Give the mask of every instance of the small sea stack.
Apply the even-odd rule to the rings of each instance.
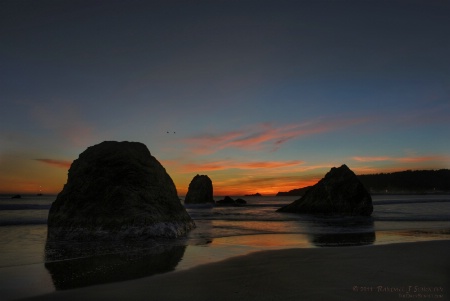
[[[304,196],[290,204],[279,209],[276,211],[283,212],[287,212],[313,214],[336,215],[357,216],[370,216],[373,211],[372,199],[369,193],[353,172],[345,164],[338,168],[334,167],[318,183],[306,190]]]
[[[258,193],[252,194],[246,194],[243,196],[248,197],[258,197],[263,196],[261,194],[257,192]]]
[[[214,203],[213,194],[213,185],[211,179],[206,175],[199,175],[197,174],[191,181],[188,188],[188,191],[185,198],[185,204],[197,204]]]
[[[244,200],[240,198],[239,198],[235,200],[232,198],[228,196],[225,196],[224,199],[222,199],[216,202],[216,205],[221,206],[241,206],[246,204],[248,203]]]
[[[184,236],[195,224],[179,200],[175,186],[171,178],[163,167],[151,154],[144,144],[136,142],[125,142],[107,141],[90,147],[80,154],[78,159],[73,162],[69,170],[67,182],[53,203],[49,212],[47,241],[58,241],[62,240],[77,241],[131,239],[142,239],[159,237],[170,238]]]

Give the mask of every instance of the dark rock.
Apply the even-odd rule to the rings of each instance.
[[[192,180],[189,185],[188,191],[185,200],[185,204],[195,204],[210,203],[214,203],[213,194],[213,187],[211,179],[206,175],[196,175]]]
[[[232,197],[226,196],[225,195],[224,199],[217,201],[217,203],[222,204],[233,204],[235,203],[234,199],[230,198]]]
[[[167,237],[171,238],[185,235],[191,229],[196,226],[179,200],[175,186],[172,180],[160,163],[152,156],[144,144],[135,142],[120,142],[108,141],[90,147],[81,154],[78,159],[73,162],[69,170],[67,182],[53,203],[49,212],[47,241],[68,240],[78,240],[82,241],[93,240],[144,239],[151,237]]]
[[[243,196],[248,196],[246,197],[251,196],[263,196],[259,193],[254,193],[256,194],[248,194]]]
[[[240,198],[239,198],[235,200],[235,203],[238,204],[246,204],[248,203],[244,200]]]
[[[356,216],[354,215],[370,216],[373,210],[372,200],[370,195],[356,176],[345,164],[338,168],[333,168],[316,184],[306,191],[305,195],[292,203],[277,210],[281,212],[289,212],[315,214],[336,215],[347,215]]]
[[[215,203],[218,205],[235,205],[235,200],[228,196],[225,196],[224,199],[220,200]]]
[[[14,195],[10,198],[14,199],[18,199],[22,198],[21,195],[17,194],[18,195]]]

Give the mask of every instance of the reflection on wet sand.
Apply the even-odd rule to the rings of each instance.
[[[329,234],[317,234],[311,235],[311,243],[319,247],[329,247],[348,246],[369,245],[374,243],[376,239],[375,232],[370,232],[368,233],[351,233]]]
[[[160,244],[153,242],[151,243],[106,244],[86,243],[69,244],[57,243],[47,243],[46,248],[46,261],[45,266],[52,278],[54,285],[57,290],[69,289],[99,284],[129,280],[150,276],[155,274],[173,271],[182,258],[184,254],[186,246],[182,245]]]
[[[376,240],[376,236],[374,228],[374,223],[372,218],[358,217],[347,217],[349,218],[335,219],[331,218],[317,219],[311,222],[308,227],[310,228],[309,235],[310,242],[314,245],[320,247],[328,247],[351,246],[368,245],[373,244]]]

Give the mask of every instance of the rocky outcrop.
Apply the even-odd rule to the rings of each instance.
[[[216,202],[216,204],[221,205],[234,205],[235,203],[234,199],[230,198],[232,197],[226,196],[225,195],[224,199],[222,199]]]
[[[48,223],[48,241],[67,240],[71,241],[133,239],[143,239],[151,237],[163,237],[172,238],[185,235],[189,230],[196,226],[179,200],[174,183],[163,167],[150,153],[145,144],[134,142],[120,142],[108,141],[90,147],[81,154],[78,159],[73,162],[69,170],[67,182],[53,203],[49,212]]]
[[[282,212],[289,212],[315,214],[336,215],[345,215],[356,216],[354,215],[370,216],[373,210],[372,200],[370,195],[356,176],[345,164],[338,168],[333,168],[316,184],[306,191],[303,197],[284,207],[276,210]]]
[[[235,200],[235,203],[239,205],[243,205],[248,203],[243,199],[239,198]]]
[[[199,175],[197,174],[192,180],[189,185],[187,193],[185,199],[185,204],[197,204],[210,203],[214,203],[213,194],[213,187],[211,179],[206,175]]]

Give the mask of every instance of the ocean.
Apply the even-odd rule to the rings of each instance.
[[[186,209],[198,226],[187,237],[173,240],[156,240],[134,243],[114,244],[46,244],[48,210],[56,196],[24,196],[20,199],[13,199],[9,196],[0,196],[0,295],[4,301],[60,290],[139,278],[172,271],[187,269],[198,265],[226,259],[256,251],[289,248],[309,248],[359,246],[432,240],[450,239],[450,195],[373,195],[374,212],[371,217],[329,217],[275,212],[279,208],[293,201],[299,197],[241,197],[248,201],[246,205],[235,207],[200,205],[187,205]]]

